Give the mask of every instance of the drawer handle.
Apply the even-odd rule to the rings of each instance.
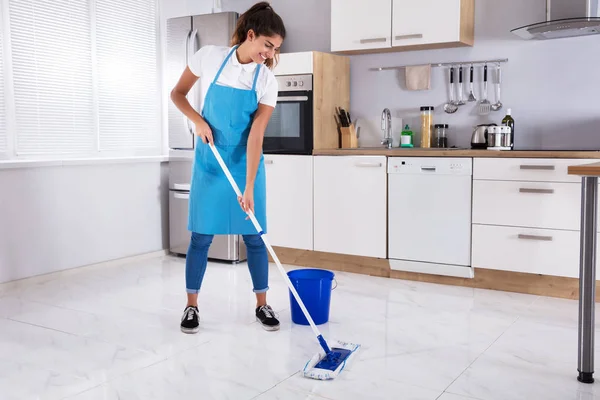
[[[547,241],[552,241],[554,237],[550,236],[528,235],[524,234],[519,234],[518,237],[519,239],[528,240]]]
[[[372,43],[387,42],[387,38],[383,37],[385,38],[379,38],[361,39],[360,42],[362,44]]]
[[[264,162],[266,164],[273,164],[274,162],[273,160],[269,159],[265,159]]]
[[[556,169],[554,165],[520,165],[520,169],[523,170],[554,170]]]
[[[399,35],[395,36],[395,40],[399,40],[416,39],[423,38],[423,34],[408,34],[404,35]]]
[[[176,183],[173,185],[173,189],[176,190],[185,190],[189,191],[191,189],[191,185],[189,184],[182,184]]]
[[[189,194],[185,193],[175,193],[174,196],[175,199],[188,200],[189,198]]]
[[[519,191],[520,193],[524,193],[543,194],[552,194],[554,193],[554,189],[545,189],[525,188],[520,188]]]
[[[356,163],[355,166],[358,167],[373,167],[377,168],[382,166],[382,163],[372,163],[362,162],[360,163]]]

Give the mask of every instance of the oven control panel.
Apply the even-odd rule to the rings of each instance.
[[[286,75],[276,76],[279,86],[279,91],[308,91],[312,90],[313,85],[312,84],[313,74],[307,74],[305,75]]]

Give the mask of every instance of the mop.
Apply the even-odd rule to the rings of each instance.
[[[336,378],[339,374],[350,362],[361,345],[336,340],[331,342],[336,344],[331,348],[318,329],[296,290],[285,271],[280,262],[261,227],[251,210],[248,210],[247,214],[264,242],[290,290],[298,303],[310,325],[322,349],[319,353],[315,354],[306,364],[303,370],[303,376],[314,379],[321,380],[330,380]],[[216,158],[238,197],[243,195],[219,153],[212,143],[208,143],[211,149]]]

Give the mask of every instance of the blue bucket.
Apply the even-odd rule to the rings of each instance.
[[[324,324],[329,321],[330,304],[332,285],[335,274],[329,271],[318,269],[299,269],[290,271],[287,274],[298,294],[316,325]],[[310,325],[291,291],[289,293],[291,308],[291,316],[294,323],[301,325]]]

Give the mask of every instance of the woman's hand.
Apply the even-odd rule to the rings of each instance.
[[[251,210],[253,214],[254,212],[254,194],[252,189],[250,189],[246,188],[242,197],[238,197],[238,200],[243,211],[247,213]],[[245,218],[248,219],[249,217]]]
[[[211,143],[209,144],[214,144],[213,141],[213,137],[211,129],[207,122],[203,119],[201,118],[196,121],[195,120],[196,134],[197,136],[201,137],[202,140],[204,144]]]

